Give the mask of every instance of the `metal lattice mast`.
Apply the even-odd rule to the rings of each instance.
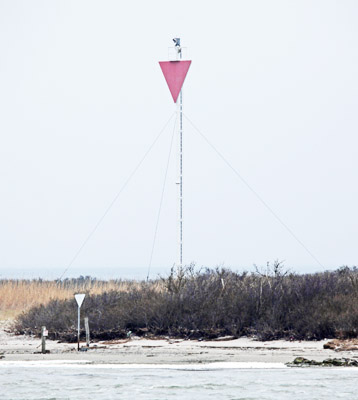
[[[179,138],[179,195],[179,237],[178,266],[182,268],[183,262],[183,131],[182,116],[183,118],[182,111],[182,91],[180,94],[180,112],[179,110],[180,115]]]
[[[159,62],[161,68],[167,83],[174,102],[176,104],[178,128],[177,142],[178,142],[177,177],[176,184],[177,184],[178,202],[178,222],[177,233],[178,241],[177,260],[176,264],[177,268],[181,268],[183,265],[183,106],[182,87],[188,71],[191,64],[191,60],[182,60],[182,48],[180,44],[180,38],[174,38],[173,40],[175,44],[174,48],[175,54],[174,58],[170,57],[169,61],[165,61]]]
[[[178,223],[179,227],[179,239],[178,260],[178,268],[182,267],[183,263],[183,114],[182,95],[182,91],[181,89],[179,99],[179,122],[180,120],[179,127],[179,219]],[[182,55],[180,47],[180,39],[179,42],[179,47],[178,51],[181,59]]]

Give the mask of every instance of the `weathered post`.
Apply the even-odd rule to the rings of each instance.
[[[41,352],[44,354],[46,354],[46,338],[48,335],[48,331],[46,330],[46,326],[42,326],[41,333],[41,345],[42,347]]]
[[[90,337],[89,324],[88,317],[85,317],[84,321],[85,321],[86,338],[86,343],[88,348],[90,345]]]
[[[80,349],[80,309],[83,301],[85,297],[85,294],[75,294],[75,298],[78,306],[78,333],[77,337],[78,347],[78,352]]]

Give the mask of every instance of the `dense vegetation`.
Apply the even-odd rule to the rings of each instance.
[[[67,279],[60,281],[37,279],[0,279],[0,319],[14,318],[17,314],[28,310],[32,307],[38,305],[46,305],[49,301],[54,299],[61,300],[73,298],[73,293],[80,292],[85,292],[89,294],[99,294],[113,290],[118,290],[125,291],[127,287],[127,282],[119,280],[101,281],[87,277],[81,277],[76,279]]]
[[[173,270],[169,277],[147,282],[128,282],[125,291],[118,288],[99,294],[86,296],[80,314],[89,318],[92,338],[109,339],[125,337],[129,331],[139,335],[165,335],[192,338],[212,338],[226,335],[241,336],[246,335],[255,336],[262,340],[281,338],[311,339],[358,337],[358,268],[343,267],[335,271],[301,275],[284,271],[280,263],[276,263],[263,272],[258,270],[252,273],[236,273],[226,269],[206,270],[197,271],[191,266],[177,271]],[[64,300],[52,300],[46,305],[36,306],[19,316],[15,327],[18,333],[30,333],[39,334],[42,325],[46,325],[50,333],[50,337],[72,341],[76,338],[77,307],[74,298]]]

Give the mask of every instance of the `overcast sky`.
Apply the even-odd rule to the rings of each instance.
[[[279,259],[296,272],[319,271],[357,263],[358,215],[358,159],[357,155],[358,101],[358,3],[354,1],[90,1],[32,1],[0,0],[0,244],[0,277],[35,273],[55,277],[63,272],[172,114],[176,110],[157,61],[167,60],[173,37],[179,36],[192,62],[183,90],[184,112],[322,264],[318,263],[267,210],[184,119],[184,262],[213,267],[222,265],[235,269],[251,269]],[[174,122],[173,118],[155,146],[70,268],[66,276],[90,273],[99,276],[109,270],[111,276],[146,276]],[[153,273],[166,272],[176,260],[176,160],[177,148],[174,142],[153,260]]]

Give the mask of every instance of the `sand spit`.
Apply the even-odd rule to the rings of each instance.
[[[328,340],[308,342],[288,341],[280,340],[265,342],[256,341],[250,338],[242,338],[230,340],[203,341],[162,338],[158,339],[146,339],[135,337],[128,340],[123,340],[92,343],[90,347],[78,352],[76,344],[59,343],[55,341],[47,340],[47,348],[51,352],[47,354],[41,354],[40,339],[27,336],[16,336],[7,332],[9,322],[1,321],[0,326],[0,352],[3,356],[0,363],[17,362],[49,362],[55,366],[56,362],[65,363],[90,364],[147,365],[196,365],[221,363],[221,365],[242,366],[244,362],[248,367],[260,364],[268,367],[274,364],[281,367],[284,363],[291,362],[297,357],[302,357],[319,361],[336,356],[333,349],[323,349]],[[358,351],[340,351],[340,357],[358,358]]]

